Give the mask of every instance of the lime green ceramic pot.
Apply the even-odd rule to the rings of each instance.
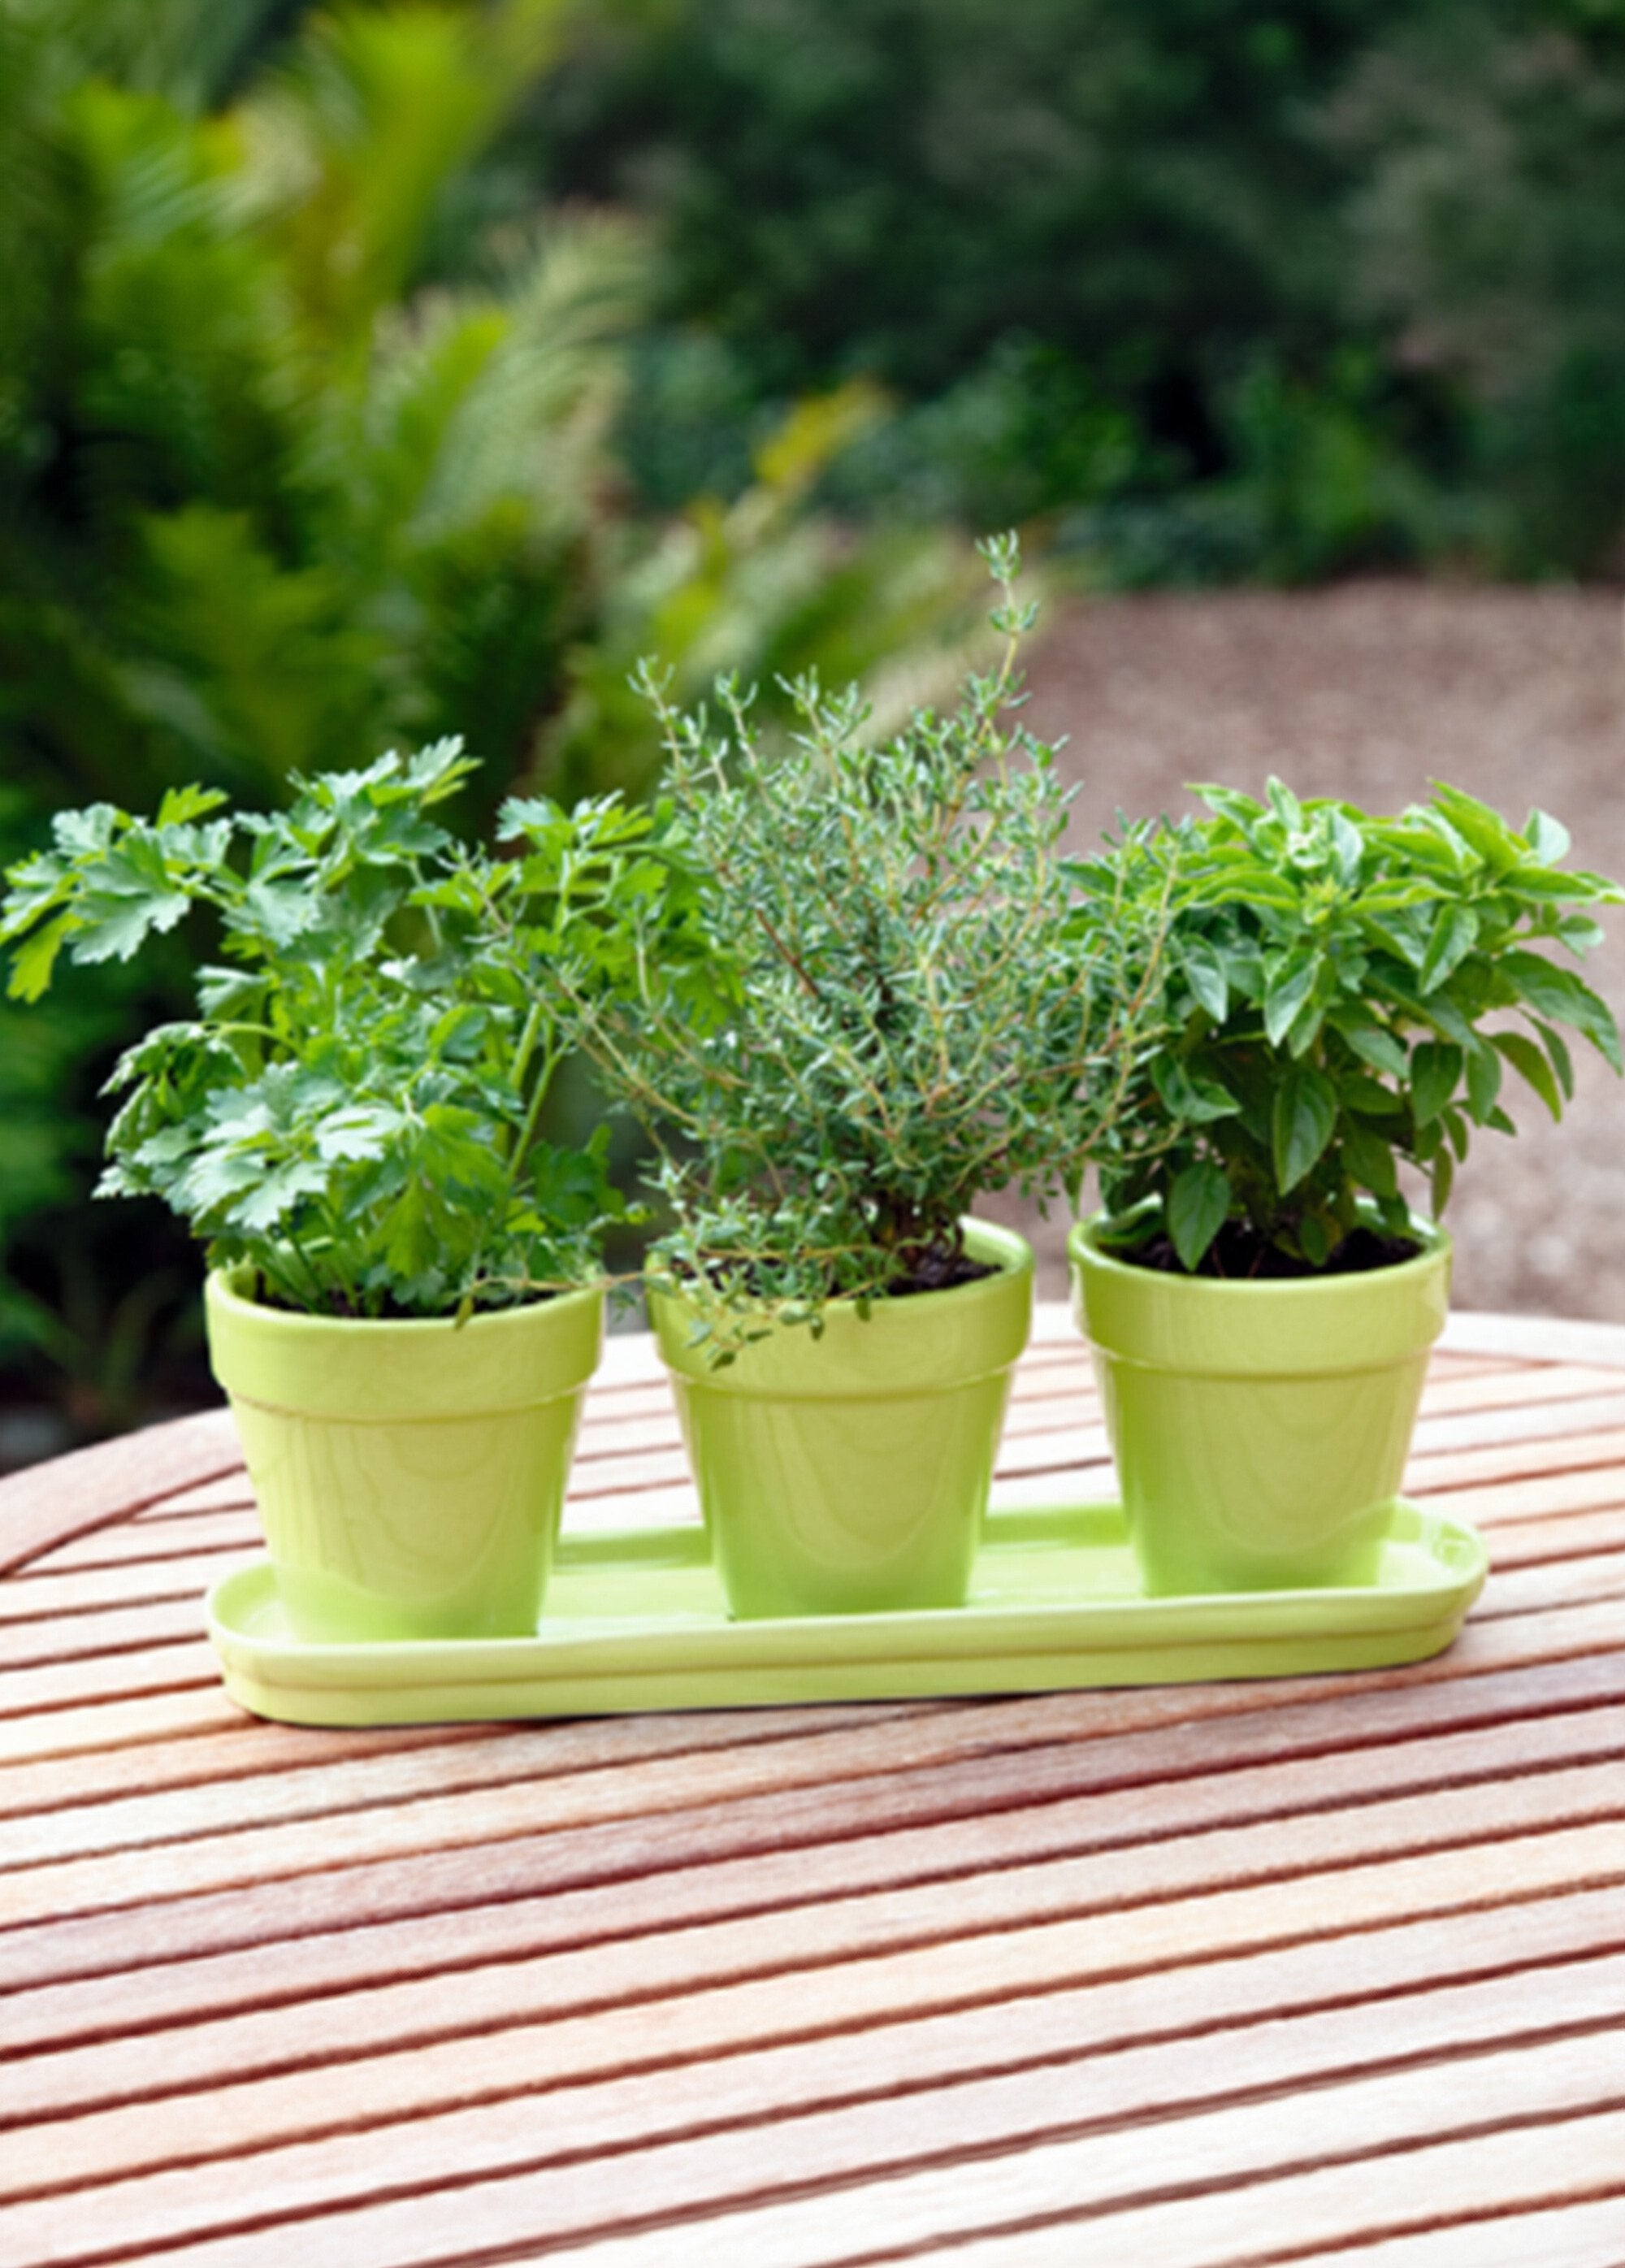
[[[1452,1246],[1445,1232],[1418,1220],[1419,1256],[1388,1268],[1298,1280],[1234,1282],[1178,1276],[1128,1263],[1100,1248],[1095,1221],[1075,1226],[1070,1240],[1076,1317],[1092,1345],[1132,1542],[1147,1590],[1156,1594],[1309,1587],[1374,1580],[1379,1535],[1399,1491],[1430,1352],[1445,1318]]]
[[[206,1286],[206,1318],[212,1365],[233,1411],[288,1621],[298,1638],[320,1641],[390,1640],[533,1634],[549,1568],[582,1403],[602,1344],[603,1290],[596,1286],[520,1308],[474,1316],[460,1328],[446,1321],[348,1321],[289,1313],[249,1300],[233,1281],[216,1273]]]
[[[718,1573],[732,1615],[756,1617],[955,1607],[964,1602],[980,1535],[1013,1369],[1030,1331],[1033,1256],[1020,1237],[986,1224],[967,1223],[967,1249],[997,1272],[947,1290],[871,1303],[866,1319],[844,1300],[829,1307],[820,1337],[800,1325],[779,1329],[742,1350],[733,1365],[716,1371],[691,1344],[693,1315],[678,1297],[651,1293],[651,1316],[672,1381]]]

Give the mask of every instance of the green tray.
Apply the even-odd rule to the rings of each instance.
[[[1450,1645],[1485,1578],[1486,1547],[1470,1526],[1399,1503],[1390,1520],[1373,1584],[1343,1588],[1148,1599],[1140,1587],[1119,1506],[1101,1504],[990,1513],[967,1605],[958,1609],[742,1622],[728,1619],[699,1528],[651,1529],[563,1537],[535,1638],[343,1645],[300,1643],[287,1631],[270,1563],[259,1559],[223,1576],[208,1596],[209,1629],[232,1697],[258,1715],[305,1725],[359,1726],[1130,1685],[1368,1668],[1423,1660]]]

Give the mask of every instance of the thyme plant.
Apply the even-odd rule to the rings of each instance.
[[[1574,1081],[1565,1029],[1578,1034],[1620,1071],[1621,1046],[1612,1011],[1554,952],[1581,958],[1602,939],[1592,909],[1625,896],[1601,875],[1561,868],[1570,836],[1538,810],[1520,833],[1482,803],[1449,785],[1394,818],[1371,817],[1349,802],[1298,799],[1275,780],[1264,803],[1217,786],[1201,790],[1209,817],[1129,827],[1076,878],[1103,910],[1129,900],[1171,908],[1165,953],[1170,1043],[1136,1065],[1128,1115],[1141,1132],[1140,1148],[1102,1167],[1108,1239],[1127,1251],[1204,1274],[1290,1274],[1396,1256],[1412,1226],[1398,1171],[1408,1161],[1428,1174],[1433,1212],[1442,1215],[1474,1128],[1514,1133],[1504,1078],[1510,1070],[1559,1118]]]
[[[579,1150],[537,1139],[538,1123],[565,1043],[560,999],[533,982],[538,923],[555,945],[574,909],[555,889],[559,868],[533,850],[526,867],[461,847],[430,815],[474,769],[455,740],[305,783],[287,813],[221,814],[222,795],[194,788],[170,792],[151,822],[103,804],[57,817],[54,848],[11,868],[0,936],[15,948],[11,995],[37,999],[62,953],[81,963],[127,959],[200,907],[217,917],[224,961],[198,968],[195,1018],[158,1026],[123,1055],[109,1085],[125,1098],[109,1130],[100,1194],[155,1194],[206,1242],[210,1265],[251,1268],[261,1296],[297,1310],[345,1316],[434,1316],[513,1305],[599,1274],[600,1233],[624,1208],[606,1177],[604,1130]],[[576,861],[639,838],[648,822],[610,800],[580,807],[569,833]]]
[[[681,1290],[720,1344],[759,1328],[744,1318],[766,1305],[781,1321],[815,1320],[825,1301],[943,1288],[979,1271],[966,1256],[961,1221],[985,1191],[1076,1192],[1091,1149],[1114,1121],[1156,1028],[1159,913],[1154,893],[1128,892],[1117,905],[1074,897],[1059,856],[1069,799],[1048,749],[1020,726],[1016,656],[1034,610],[1016,601],[1013,538],[983,547],[1002,597],[993,621],[1004,643],[997,667],[970,678],[953,714],[918,713],[895,737],[871,745],[858,692],[827,695],[809,677],[790,688],[799,727],[786,749],[769,755],[754,731],[748,697],[724,680],[715,715],[677,713],[652,672],[641,678],[666,743],[666,848],[687,873],[688,953],[673,958],[674,869],[646,902],[668,950],[637,946],[614,983],[574,977],[580,1039],[609,1092],[651,1131],[673,1224],[653,1248],[653,1280]]]

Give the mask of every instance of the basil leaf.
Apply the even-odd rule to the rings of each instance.
[[[1430,1042],[1418,1045],[1412,1054],[1413,1119],[1417,1128],[1425,1125],[1443,1113],[1461,1079],[1465,1050],[1453,1043]]]
[[[1190,1272],[1195,1272],[1228,1216],[1232,1198],[1232,1186],[1223,1168],[1210,1160],[1199,1160],[1184,1168],[1173,1180],[1167,1200],[1166,1217],[1169,1235],[1182,1265]]]
[[[1562,1120],[1562,1101],[1552,1067],[1540,1048],[1523,1033],[1505,1032],[1492,1035],[1491,1046],[1508,1062],[1546,1105],[1555,1121]]]
[[[1312,1068],[1296,1065],[1286,1073],[1276,1092],[1272,1119],[1272,1149],[1277,1184],[1283,1195],[1293,1189],[1314,1166],[1328,1145],[1338,1117],[1335,1089],[1325,1074]]]
[[[1523,999],[1540,1016],[1568,1024],[1592,1042],[1617,1072],[1623,1069],[1618,1028],[1608,1005],[1575,975],[1524,949],[1513,948],[1501,957],[1501,967]]]

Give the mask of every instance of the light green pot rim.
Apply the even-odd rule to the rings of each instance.
[[[677,1377],[717,1393],[814,1398],[877,1398],[901,1393],[948,1390],[1008,1368],[1020,1357],[1030,1330],[1034,1262],[1031,1246],[1018,1233],[982,1220],[963,1222],[967,1251],[998,1270],[992,1276],[939,1291],[869,1302],[866,1316],[852,1299],[834,1300],[826,1308],[820,1336],[802,1324],[770,1328],[768,1336],[742,1347],[732,1363],[719,1370],[710,1365],[706,1346],[691,1344],[695,1311],[678,1294],[651,1287],[648,1303],[662,1359]]]
[[[1412,1231],[1424,1248],[1412,1259],[1377,1270],[1248,1283],[1179,1275],[1140,1266],[1104,1251],[1097,1241],[1105,1215],[1075,1225],[1068,1238],[1076,1320],[1091,1341],[1117,1360],[1220,1377],[1321,1375],[1379,1367],[1412,1359],[1438,1336],[1445,1319],[1452,1245],[1446,1230],[1413,1214]]]
[[[212,1272],[205,1285],[205,1316],[213,1373],[231,1397],[266,1409],[359,1421],[404,1422],[491,1415],[532,1407],[576,1389],[592,1374],[602,1347],[606,1287],[601,1282],[509,1309],[474,1314],[460,1325],[454,1317],[376,1320],[313,1315],[276,1308],[244,1296],[240,1270]]]

